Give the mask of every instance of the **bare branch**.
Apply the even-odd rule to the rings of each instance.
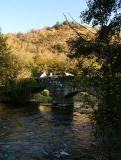
[[[72,17],[70,13],[68,13],[68,14],[73,21],[78,25],[81,27],[82,27],[87,30],[93,34],[95,34],[86,27],[80,24]]]
[[[67,18],[65,14],[63,12],[63,14],[65,18],[68,23],[68,24],[70,27],[77,35],[78,36],[84,40],[86,40],[82,37],[86,37],[86,35],[78,32],[70,23]]]

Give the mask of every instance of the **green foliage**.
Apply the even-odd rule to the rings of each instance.
[[[56,22],[56,23],[53,27],[53,28],[58,29],[59,29],[60,25],[61,26],[60,22]]]
[[[81,92],[77,95],[76,96],[74,99],[77,101],[80,101],[81,103],[81,108],[88,108],[95,109],[95,108],[97,101],[96,97],[86,92]]]
[[[102,26],[107,25],[108,21],[110,21],[112,13],[117,14],[118,12],[116,11],[119,11],[121,6],[121,1],[119,0],[110,0],[110,2],[109,4],[109,0],[88,0],[87,5],[88,5],[88,9],[86,11],[82,12],[81,17],[82,15],[83,20],[87,23],[88,22],[89,24],[92,20],[92,24],[95,25],[100,25]]]
[[[11,81],[11,82],[6,88],[5,97],[7,97],[7,101],[13,102],[16,103],[24,103],[30,100],[31,95],[32,91],[32,89],[33,91],[35,87],[36,89],[36,81],[33,79],[22,79],[24,80],[19,80]]]
[[[6,37],[5,39],[1,33],[0,34],[0,77],[1,75],[0,79],[0,83],[4,85],[5,85],[7,84],[10,79],[11,81],[11,74],[12,76],[11,71],[13,69],[13,65],[14,61],[13,63],[14,59],[15,61],[14,56],[11,55],[11,53],[10,49],[7,44],[6,39]]]
[[[64,46],[61,44],[56,44],[51,47],[51,48],[53,52],[58,53],[64,53],[65,51],[65,46]]]
[[[119,45],[117,48],[112,46],[115,44],[118,39],[115,36],[110,40],[114,42],[107,46],[109,47],[104,49],[105,43],[100,43],[100,40],[97,44],[97,39],[99,39],[99,31],[96,35],[91,32],[97,33],[94,29],[87,28],[83,26],[75,24],[74,22],[70,22],[64,21],[64,22],[55,24],[57,25],[55,26],[38,30],[34,30],[34,29],[27,33],[9,34],[6,35],[8,45],[12,48],[11,52],[8,47],[10,53],[6,54],[6,68],[3,67],[1,70],[3,75],[4,82],[13,79],[18,79],[26,78],[37,75],[44,71],[48,72],[48,76],[51,71],[54,75],[63,75],[65,71],[71,72],[75,75],[79,74],[82,75],[96,75],[103,74],[104,70],[109,73],[109,69],[113,67],[114,73],[117,66],[119,67],[116,72],[120,72],[120,66],[118,65],[120,58],[120,54]],[[75,30],[79,32],[83,37],[76,38]],[[67,57],[67,53],[70,53],[70,56],[74,57],[73,61]],[[110,64],[110,58],[114,60]],[[107,51],[111,53],[109,57]],[[112,24],[116,24],[113,20]],[[68,47],[67,41],[70,43]],[[105,52],[107,54],[101,54]],[[104,60],[106,56],[106,61]],[[71,29],[70,24],[72,27]],[[118,63],[117,60],[115,60],[118,59]],[[6,46],[7,48],[7,43]]]
[[[95,137],[97,142],[98,153],[97,153],[101,160],[102,159],[116,159],[116,160],[120,159],[119,156],[121,149],[121,139],[120,135],[121,131],[121,104],[121,91],[120,93],[121,85],[121,79],[119,78],[105,78],[100,85],[101,85],[102,93],[101,91],[102,95],[98,98],[100,98],[98,103],[99,103],[98,107],[99,109],[95,112],[94,117],[94,119],[96,123],[95,133]]]
[[[56,26],[51,27],[42,29],[40,30],[34,30],[34,29],[29,32],[24,34],[20,33],[16,34],[8,34],[6,35],[8,39],[7,41],[9,45],[12,49],[13,50],[13,54],[15,57],[14,67],[16,72],[13,77],[15,76],[17,79],[31,76],[31,69],[32,71],[32,75],[37,75],[37,72],[42,72],[46,70],[48,72],[52,72],[55,74],[64,74],[65,71],[71,72],[75,74],[79,73],[78,72],[78,67],[76,66],[77,62],[76,60],[69,60],[67,56],[67,54],[69,51],[67,41],[73,37],[75,37],[76,33],[74,31],[69,25],[67,21],[65,21],[61,23],[57,23]],[[72,26],[78,31],[86,35],[90,33],[90,32],[83,27],[78,25],[73,22],[69,22],[71,26]]]
[[[44,96],[49,96],[49,91],[46,89],[45,89],[40,93]]]
[[[50,51],[49,53],[41,54],[36,56],[35,61],[36,65],[37,63],[38,68],[38,72],[45,71],[49,74],[50,73],[52,72],[54,75],[63,75],[65,71],[70,71],[70,70],[74,73],[76,69],[75,66],[76,62],[73,60],[74,61],[70,61],[68,60],[66,55],[61,53],[62,54],[52,54]]]
[[[45,103],[51,103],[52,101],[52,97],[50,96],[44,96],[43,94],[39,93],[35,94],[34,94],[33,98],[36,102]]]
[[[33,64],[33,58],[31,54],[21,50],[17,51],[18,50],[11,49],[8,47],[6,38],[1,34],[0,35],[0,75],[1,77],[0,82],[2,85],[6,85],[9,84],[11,80],[19,79],[24,78],[30,77],[31,75],[31,68]],[[21,36],[20,34],[19,37]]]
[[[68,47],[66,41],[70,36],[71,34],[74,35],[74,33],[69,29],[68,25],[64,23],[63,25],[63,23],[58,25],[59,28],[53,27],[49,29],[36,30],[32,30],[29,32],[25,34],[19,33],[15,35],[16,34],[8,34],[6,35],[8,39],[7,41],[9,46],[13,49],[11,54],[14,58],[13,60],[13,64],[11,72],[12,79],[19,79],[23,78],[30,77],[32,71],[32,76],[37,74],[37,72],[42,72],[47,69],[50,73],[50,71],[56,73],[61,73],[65,71],[66,67],[65,67],[68,60],[67,59],[66,53],[68,52]],[[66,26],[65,28],[63,27]]]
[[[13,61],[14,63],[13,68],[13,72],[10,73],[13,74],[13,78],[15,79],[19,79],[28,78],[31,76],[31,71],[34,66],[33,55],[30,53],[26,52],[23,50],[18,50],[20,51],[16,50],[13,50],[12,52],[12,56],[14,56],[15,61]]]
[[[121,60],[121,35],[120,37],[121,31],[120,33],[121,25],[121,8],[120,10],[121,5],[121,1],[119,0],[111,0],[109,4],[109,0],[102,1],[104,0],[88,0],[88,9],[85,11],[81,13],[81,19],[85,22],[94,26],[98,26],[97,33],[95,34],[95,38],[88,39],[81,35],[75,39],[69,42],[70,49],[70,53],[72,54],[68,55],[73,58],[74,57],[78,59],[83,56],[86,58],[92,54],[97,57],[96,62],[97,62],[101,65],[100,70],[100,74],[99,72],[97,73],[103,76],[114,76],[121,73],[121,65],[120,67]]]

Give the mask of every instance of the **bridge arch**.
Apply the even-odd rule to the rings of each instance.
[[[49,90],[52,96],[53,100],[53,105],[61,105],[59,106],[68,105],[72,105],[74,103],[73,98],[74,96],[80,92],[87,92],[87,93],[92,95],[98,98],[98,89],[94,87],[94,82],[88,78],[82,77],[78,78],[74,77],[47,77],[39,79],[38,77],[37,82],[39,83],[41,90],[47,88],[45,89]]]

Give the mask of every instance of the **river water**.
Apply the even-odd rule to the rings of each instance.
[[[66,159],[70,160],[73,159],[93,160],[95,156],[93,150],[94,141],[94,137],[92,133],[93,128],[89,116],[90,115],[82,114],[75,109],[73,110],[75,111],[69,110],[68,111],[64,110],[62,111],[58,109],[54,109],[50,106],[39,104],[27,104],[24,106],[19,106],[0,104],[0,160],[58,160],[62,159],[66,160]]]
[[[91,97],[95,103],[89,99],[88,99],[87,95],[83,96],[87,101],[83,109],[82,107],[84,103],[82,103],[83,99],[82,98],[80,103],[76,102],[73,108],[70,107],[65,110],[51,107],[50,105],[34,104],[19,105],[19,106],[7,104],[0,104],[0,160],[121,160],[121,95],[120,88],[121,90],[121,85],[117,84],[112,86],[112,82],[110,87],[106,86],[105,91],[100,98],[97,109],[92,107],[97,105],[96,98]],[[87,108],[90,102],[91,107]]]
[[[80,104],[76,102],[73,108],[62,109],[54,108],[49,105],[35,104],[30,103],[30,104],[15,106],[17,105],[4,104],[0,104],[0,160],[121,160],[121,81],[119,78],[114,80],[110,79],[106,79],[103,83],[103,81],[99,82],[98,88],[101,90],[99,96],[97,93],[96,97],[86,94],[81,95]],[[83,100],[85,99],[86,103]]]

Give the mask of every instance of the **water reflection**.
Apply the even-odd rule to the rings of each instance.
[[[36,104],[25,106],[19,107],[15,107],[7,105],[6,106],[1,104],[0,107],[1,112],[0,113],[0,160],[25,160],[42,159],[46,160],[47,159],[51,160],[56,159],[80,159],[80,157],[89,157],[89,159],[92,159],[92,155],[87,153],[90,147],[91,140],[90,137],[90,130],[91,128],[90,121],[84,121],[84,115],[78,114],[71,110],[67,111],[67,110],[62,111],[59,109],[52,109],[51,106],[44,106]],[[85,114],[85,119],[87,117]]]
[[[40,105],[38,108],[40,112],[52,112],[52,107],[48,106]]]
[[[39,104],[29,104],[25,106],[16,106],[6,105],[0,104],[0,160],[59,160],[63,159],[74,160],[120,160],[121,154],[121,92],[121,81],[117,80],[112,81],[106,80],[100,84],[101,95],[98,98],[98,111],[97,108],[97,99],[94,104],[92,100],[96,99],[90,95],[85,97],[86,103],[74,103],[79,105],[70,110],[64,110],[52,108],[51,106],[47,106]],[[90,108],[81,108],[85,105]],[[83,93],[83,98],[85,96]],[[96,107],[93,106],[96,104]]]

